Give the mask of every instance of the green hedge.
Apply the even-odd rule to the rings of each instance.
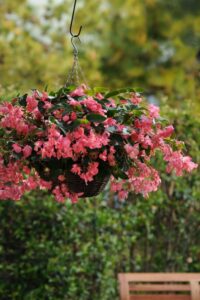
[[[0,300],[7,300],[92,300],[103,300],[118,299],[118,289],[117,276],[118,272],[146,271],[157,272],[177,271],[182,272],[200,272],[200,200],[200,175],[198,170],[192,174],[179,179],[163,174],[163,180],[162,189],[147,199],[132,195],[128,201],[123,204],[114,199],[106,192],[98,198],[87,200],[81,200],[76,206],[69,203],[62,205],[57,203],[42,191],[28,195],[20,202],[16,203],[9,201],[0,202]],[[200,144],[200,121],[189,113],[172,111],[169,117],[175,120],[176,129],[181,138],[186,139],[191,154],[196,161],[200,162],[199,148]],[[165,170],[158,157],[156,162]]]

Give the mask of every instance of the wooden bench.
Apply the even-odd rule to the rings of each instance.
[[[200,300],[200,273],[126,273],[124,274],[120,274],[118,275],[120,287],[120,300]]]

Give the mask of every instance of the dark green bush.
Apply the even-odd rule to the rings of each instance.
[[[103,300],[118,299],[118,289],[117,276],[118,272],[146,271],[157,272],[177,271],[182,272],[200,272],[200,188],[200,175],[198,170],[192,174],[178,179],[163,172],[163,180],[162,189],[146,200],[134,195],[124,204],[120,203],[105,192],[104,197],[88,200],[81,200],[76,206],[69,203],[64,205],[57,203],[43,192],[33,193],[25,197],[21,202],[15,203],[10,201],[0,203],[0,216],[1,220],[0,233],[0,300],[7,300],[92,300]],[[199,148],[200,144],[200,121],[189,113],[172,111],[170,117],[175,120],[176,130],[181,139],[186,140],[189,151],[196,161],[200,162]],[[161,168],[165,169],[158,158],[155,163],[159,163]]]

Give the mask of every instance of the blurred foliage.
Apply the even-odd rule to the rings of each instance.
[[[57,300],[61,299],[72,300],[101,300],[118,299],[118,288],[117,273],[122,272],[200,272],[200,189],[200,175],[198,171],[178,179],[174,176],[165,175],[163,162],[157,157],[155,163],[160,165],[163,170],[161,190],[146,199],[133,195],[124,203],[120,203],[105,191],[104,195],[97,198],[81,200],[78,204],[73,205],[68,202],[64,205],[57,203],[44,192],[36,192],[26,196],[23,200],[17,203],[6,201],[0,203],[0,216],[1,220],[0,233],[0,300],[33,300],[40,299]],[[166,107],[171,120],[175,121],[176,130],[180,138],[187,140],[187,145],[190,153],[198,163],[200,163],[199,142],[200,119],[192,117],[189,108],[181,112]]]
[[[111,197],[108,192],[96,199],[82,200],[76,205],[55,203],[49,196],[42,192],[27,195],[20,203],[0,202],[0,300],[34,300],[38,299],[95,300],[118,299],[117,272],[147,271],[164,272],[171,271],[200,272],[200,189],[200,175],[198,170],[192,174],[179,179],[165,174],[163,165],[158,157],[155,161],[163,171],[162,189],[146,200],[133,195],[124,205]],[[84,27],[81,37],[82,44],[77,42],[80,52],[80,62],[89,83],[93,86],[107,86],[112,89],[127,86],[138,86],[146,89],[148,100],[157,103],[162,102],[163,111],[173,121],[180,139],[185,140],[188,151],[199,164],[200,162],[200,117],[200,45],[200,2],[196,0],[178,0],[174,1],[160,0],[79,0],[76,18],[75,31],[82,23]],[[34,88],[43,89],[47,84],[49,89],[55,89],[64,84],[73,60],[72,50],[67,29],[70,21],[72,1],[66,0],[37,1],[33,0],[0,0],[0,97],[5,100],[12,96]]]
[[[200,107],[200,36],[199,32],[200,24],[200,5],[198,0],[187,1],[183,0],[170,1],[164,0],[89,0],[85,1],[81,0],[78,3],[78,10],[76,15],[75,30],[83,23],[83,28],[81,39],[82,43],[77,42],[80,52],[80,61],[89,83],[94,86],[100,86],[104,85],[112,88],[128,86],[139,86],[143,88],[150,94],[167,97],[170,104],[176,106],[186,99],[190,99]],[[8,95],[17,91],[26,91],[32,88],[42,89],[47,85],[52,89],[64,84],[73,59],[70,37],[67,33],[70,20],[73,1],[65,0],[52,0],[46,1],[24,0],[19,2],[15,0],[0,1],[0,80],[1,88],[0,95]]]

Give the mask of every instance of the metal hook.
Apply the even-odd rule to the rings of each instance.
[[[82,29],[82,25],[80,26],[78,34],[74,34],[72,31],[73,24],[76,7],[76,4],[77,0],[75,0],[74,3],[74,5],[72,15],[70,26],[70,33],[73,39],[74,38],[78,38],[80,36]]]
[[[78,55],[78,49],[74,42],[74,38],[76,37],[72,36],[71,39],[71,43],[73,47],[74,51],[74,56],[77,57]],[[80,40],[78,36],[79,42]]]

